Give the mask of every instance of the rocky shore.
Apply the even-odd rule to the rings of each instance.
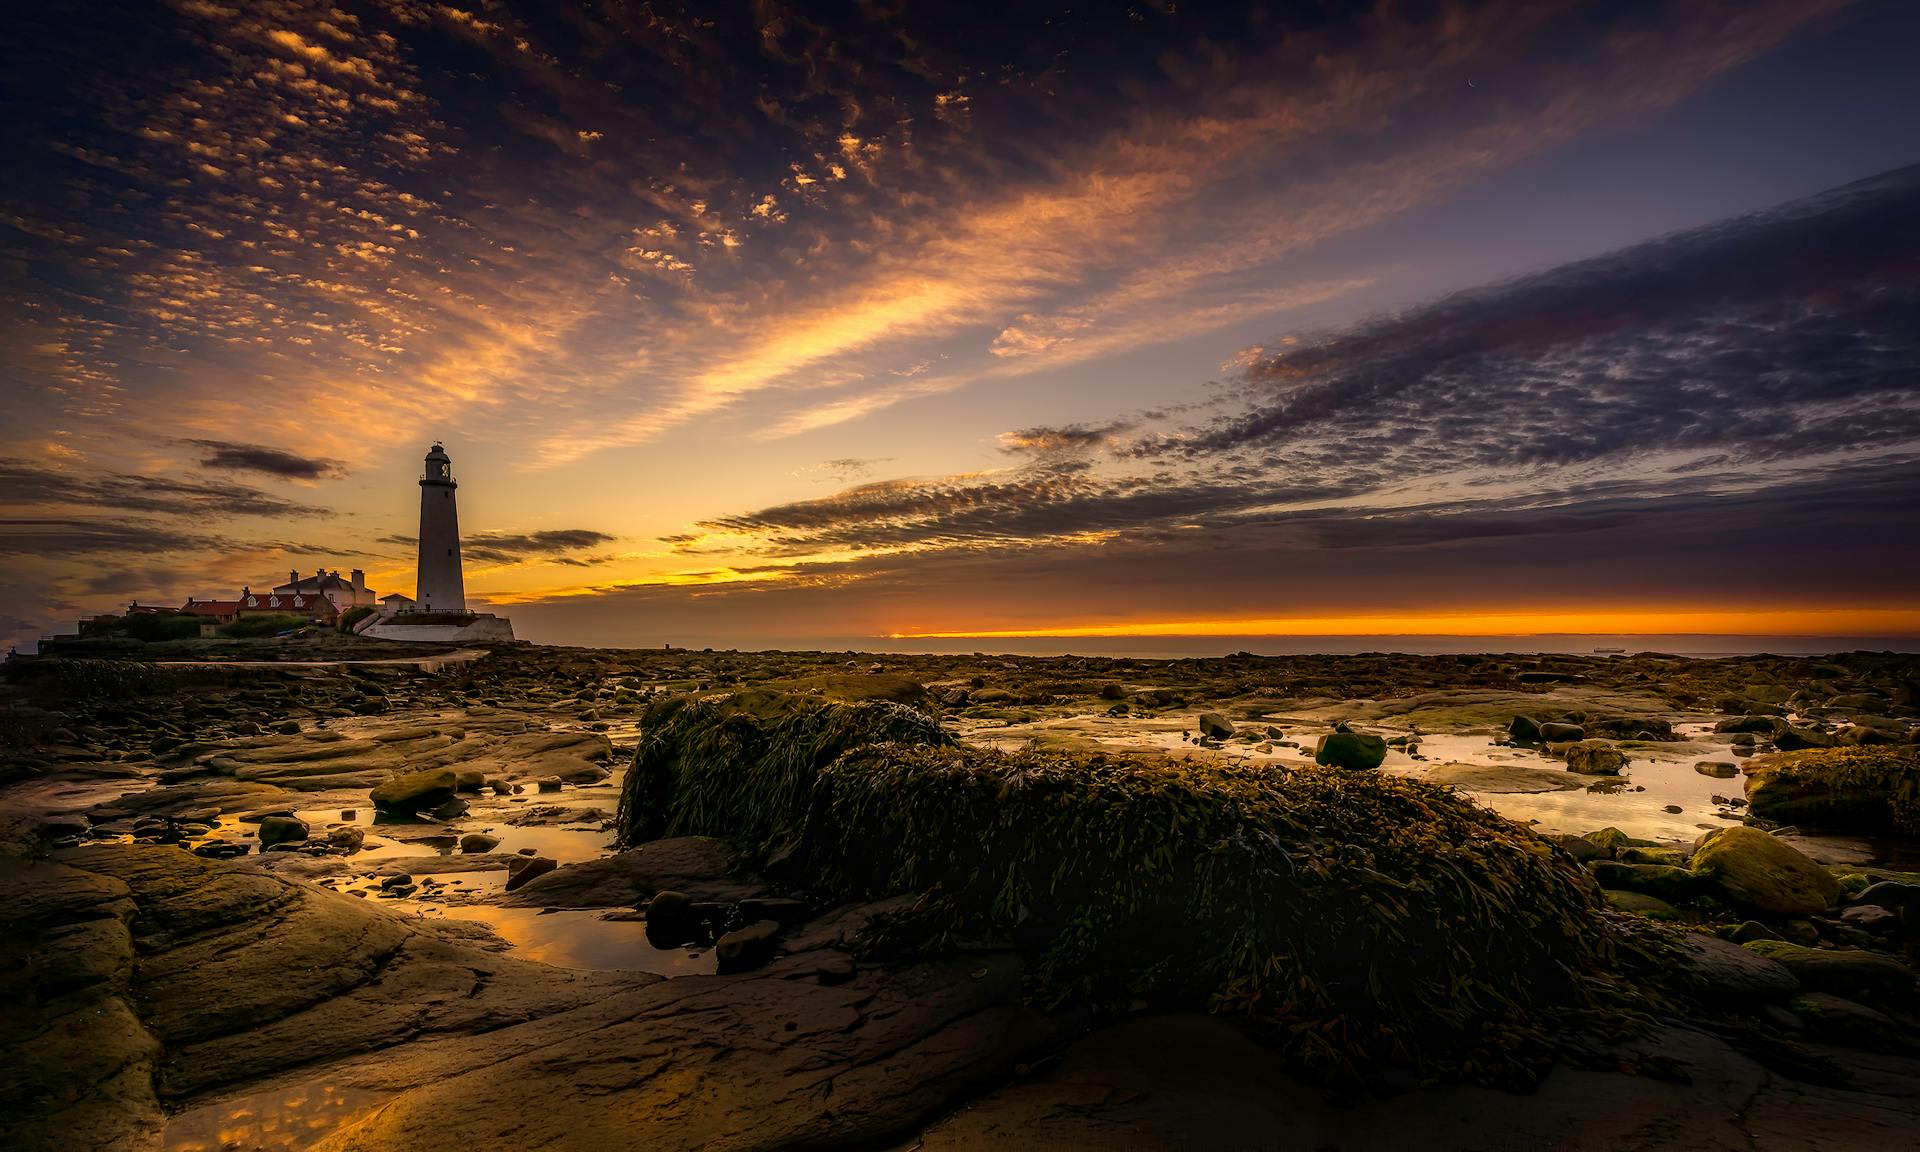
[[[241,663],[58,659],[8,665],[0,724],[0,907],[6,908],[0,1145],[26,1148],[1217,1147],[1897,1148],[1920,1120],[1919,875],[1909,869],[1920,783],[1920,659],[1887,655],[1739,659],[1359,656],[1157,661],[503,649],[443,664],[304,661],[297,646],[261,644]]]

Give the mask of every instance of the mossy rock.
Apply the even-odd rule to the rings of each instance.
[[[1376,735],[1348,732],[1334,732],[1320,737],[1315,748],[1314,759],[1319,765],[1355,770],[1371,770],[1379,767],[1386,755],[1385,739]]]
[[[1391,1064],[1427,1077],[1529,1086],[1558,1053],[1557,1038],[1641,1004],[1628,958],[1641,955],[1604,915],[1599,890],[1586,870],[1526,830],[1447,790],[1401,777],[1312,766],[1289,770],[1070,751],[1006,753],[956,745],[929,717],[888,704],[837,705],[814,698],[734,703],[714,697],[668,701],[649,711],[620,812],[622,839],[702,833],[756,845],[793,844],[782,865],[816,902],[913,897],[865,933],[863,948],[899,956],[942,955],[961,939],[1012,944],[1022,949],[1029,1000],[1044,1009],[1145,1000],[1248,1016],[1262,1025],[1302,1072],[1323,1081],[1368,1083]]]
[[[1770,755],[1749,761],[1745,790],[1754,815],[1777,823],[1865,834],[1894,833],[1920,837],[1920,748],[1880,745],[1814,749]]]
[[[1622,863],[1613,861],[1596,861],[1593,866],[1595,878],[1603,888],[1620,889],[1643,893],[1671,902],[1684,902],[1694,897],[1702,886],[1699,878],[1685,868],[1659,864]]]
[[[1839,898],[1839,884],[1829,872],[1794,848],[1767,833],[1748,827],[1729,828],[1705,843],[1693,856],[1692,872],[1718,894],[1738,906],[1769,915],[1789,917],[1808,916],[1824,911]]]
[[[1632,838],[1618,828],[1611,826],[1584,834],[1583,838],[1610,855],[1626,847],[1656,847],[1653,841]]]
[[[1655,896],[1636,891],[1607,889],[1603,892],[1609,907],[1617,911],[1638,915],[1657,920],[1676,921],[1683,919],[1682,913],[1670,903]]]
[[[405,773],[389,779],[371,790],[370,798],[375,807],[387,812],[410,815],[435,808],[454,798],[457,786],[457,775],[452,768]]]
[[[1615,859],[1627,863],[1661,865],[1684,867],[1690,862],[1691,852],[1671,848],[1627,846],[1615,850]]]
[[[1858,949],[1824,949],[1805,946],[1787,941],[1762,939],[1747,941],[1741,946],[1781,964],[1796,975],[1806,989],[1884,1002],[1904,1003],[1912,1000],[1915,990],[1915,974],[1904,965],[1888,956]]]
[[[1627,757],[1611,744],[1601,740],[1585,740],[1568,746],[1565,752],[1567,767],[1569,771],[1585,775],[1617,776],[1628,763]]]

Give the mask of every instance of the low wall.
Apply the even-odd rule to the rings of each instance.
[[[449,642],[510,641],[515,640],[510,620],[490,615],[478,615],[466,624],[411,625],[381,621],[364,628],[357,634],[367,637],[400,641],[431,642],[445,643]]]

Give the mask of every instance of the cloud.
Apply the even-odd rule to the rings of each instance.
[[[1509,465],[1553,467],[1668,451],[1719,454],[1725,467],[1754,460],[1901,445],[1920,436],[1920,260],[1920,166],[1901,170],[1789,205],[1445,299],[1352,329],[1288,338],[1243,372],[1258,401],[1216,425],[1143,440],[1135,450],[1145,457],[1196,457],[1343,438],[1428,471]]]
[[[55,468],[17,459],[0,458],[0,490],[8,507],[77,507],[93,510],[107,508],[155,514],[186,517],[256,516],[281,518],[329,516],[328,509],[301,504],[237,484],[212,483],[159,476],[110,472],[84,472],[64,467]]]
[[[464,536],[461,549],[463,559],[484,563],[507,564],[538,560],[575,566],[605,562],[605,558],[571,556],[575,552],[616,542],[618,537],[586,528],[561,530],[545,530],[528,533],[485,532]],[[413,544],[413,538],[404,538],[404,543]],[[394,542],[401,542],[401,538],[389,538]]]
[[[315,480],[341,477],[347,474],[344,462],[325,458],[309,457],[266,446],[213,440],[195,439],[186,442],[204,450],[198,462],[202,467],[235,471],[252,471],[289,479]]]

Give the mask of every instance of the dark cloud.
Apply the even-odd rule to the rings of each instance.
[[[617,536],[593,530],[574,529],[515,533],[488,532],[464,536],[462,543],[462,558],[488,563],[510,563],[528,560],[541,560],[573,566],[582,566],[604,562],[607,557],[579,557],[568,554],[614,542]],[[391,537],[388,542],[414,544],[413,538]]]
[[[1148,458],[1202,458],[1232,452],[1338,442],[1412,471],[1519,465],[1560,465],[1669,450],[1719,453],[1724,464],[1895,445],[1920,436],[1920,167],[1904,169],[1798,202],[1476,291],[1353,328],[1287,341],[1244,374],[1257,399],[1247,410],[1209,426],[1141,439],[1130,451]]]
[[[345,476],[347,472],[343,462],[326,458],[305,456],[267,446],[211,440],[197,439],[186,442],[203,450],[199,462],[202,467],[235,471],[250,471],[290,479],[324,479]]]
[[[83,506],[93,510],[110,509],[184,517],[262,516],[267,517],[309,517],[330,515],[329,510],[289,501],[245,486],[111,472],[85,473],[62,468],[57,469],[21,460],[0,458],[0,495],[10,507]]]
[[[1000,438],[1001,449],[1009,454],[1043,455],[1101,448],[1135,427],[1133,421],[1116,421],[1098,425],[1074,424],[1059,426],[1038,426],[1004,433]]]
[[[139,556],[229,548],[232,542],[220,537],[182,531],[176,526],[137,521],[113,521],[85,518],[27,518],[0,520],[0,555],[43,557],[96,558],[116,556]]]

